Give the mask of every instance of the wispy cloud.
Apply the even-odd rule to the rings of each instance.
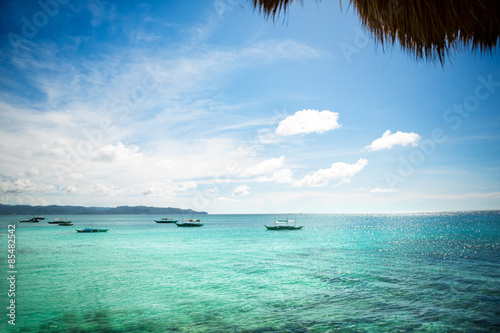
[[[276,170],[277,169],[282,168],[284,164],[285,156],[282,156],[278,158],[273,158],[266,160],[263,161],[252,167],[248,168],[242,172],[241,176],[252,176],[257,175],[268,174]]]
[[[470,199],[500,199],[500,192],[489,192],[485,193],[473,193],[451,194],[421,194],[420,196],[421,198],[430,199],[445,199],[449,200]]]
[[[397,192],[397,190],[395,189],[391,189],[376,187],[378,188],[375,188],[371,190],[370,189],[370,193],[390,193]]]
[[[232,204],[237,203],[238,201],[237,199],[229,198],[221,196],[213,199],[213,201],[221,203]]]
[[[227,162],[239,156],[235,153],[241,146],[241,140],[226,136],[213,136],[241,124],[224,121],[225,117],[215,117],[231,108],[206,95],[225,84],[223,78],[242,69],[270,65],[277,61],[316,57],[318,53],[305,44],[291,40],[264,41],[231,49],[214,47],[198,48],[191,53],[186,50],[164,57],[164,50],[153,56],[147,50],[124,48],[117,45],[108,45],[108,53],[101,57],[87,58],[63,49],[52,42],[33,42],[32,48],[12,59],[15,66],[26,74],[25,82],[44,97],[36,101],[10,95],[1,101],[1,141],[7,143],[0,152],[2,173],[12,175],[29,160],[36,160],[40,171],[37,184],[34,179],[5,180],[2,184],[3,193],[18,193],[32,191],[56,192],[75,195],[119,195],[129,193],[173,197],[178,192],[188,192],[196,188],[196,179],[227,173]],[[249,176],[269,174],[283,167],[283,157],[265,160],[243,171]],[[103,24],[102,13],[114,8],[92,7],[92,22],[97,25]],[[87,187],[89,181],[99,184],[94,188]],[[175,184],[166,186],[165,178]],[[264,60],[256,63],[255,56]]]
[[[345,163],[341,162],[333,163],[331,167],[327,169],[321,169],[317,171],[312,172],[301,179],[295,181],[292,186],[296,187],[315,186],[324,186],[328,184],[332,180],[338,180],[345,183],[346,181],[351,179],[365,167],[369,162],[365,159],[359,159],[356,163],[352,164]]]
[[[292,183],[294,182],[293,175],[293,171],[290,169],[285,168],[274,172],[271,176],[261,176],[256,178],[255,181],[260,182],[272,182],[280,184],[287,184]]]

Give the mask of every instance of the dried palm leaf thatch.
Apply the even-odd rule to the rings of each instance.
[[[384,46],[391,46],[398,42],[403,50],[419,59],[435,60],[437,57],[442,64],[451,50],[459,50],[465,47],[470,47],[472,51],[478,50],[483,53],[491,52],[500,42],[500,0],[351,0],[350,2],[359,16],[364,27]],[[266,15],[275,19],[281,12],[285,13],[287,9],[294,0],[253,0],[254,6]]]

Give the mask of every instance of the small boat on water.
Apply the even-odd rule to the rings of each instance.
[[[110,229],[103,229],[89,228],[86,228],[82,229],[76,229],[77,232],[82,233],[93,233],[102,232],[106,232]]]
[[[73,222],[72,224],[71,221],[66,221],[58,223],[59,226],[73,226]]]
[[[68,221],[64,219],[57,218],[52,221],[49,221],[48,224],[58,224],[71,223],[71,221]]]
[[[39,219],[35,217],[33,218],[23,220],[19,220],[20,223],[38,223],[39,221]]]
[[[174,223],[178,222],[178,220],[174,220],[173,218],[162,218],[159,220],[155,220],[156,223]]]
[[[36,216],[29,219],[21,220],[18,222],[25,223],[37,223],[41,220],[43,220],[46,218],[42,216]]]
[[[175,224],[179,227],[199,227],[203,226],[203,224],[202,222],[201,224],[199,219],[184,219],[183,218],[182,223],[177,223]]]
[[[93,228],[93,223],[91,223],[91,228],[77,229],[75,230],[79,233],[93,233],[106,232],[110,229],[97,228]]]
[[[291,220],[287,219],[283,220],[277,220],[276,218],[274,226],[269,226],[265,225],[268,231],[269,230],[299,230],[303,228],[303,226],[297,226],[296,224],[296,220]],[[293,223],[293,225],[290,224]]]

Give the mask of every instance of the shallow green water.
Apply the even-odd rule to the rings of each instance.
[[[160,216],[68,216],[74,223],[73,228],[47,224],[55,215],[37,224],[16,224],[16,326],[8,325],[8,297],[3,298],[4,318],[0,326],[14,332],[358,332],[417,331],[432,332],[455,331],[491,332],[500,330],[500,213],[481,213],[341,215],[293,215],[305,229],[298,231],[267,231],[263,226],[285,216],[257,215],[216,215],[200,216],[205,225],[200,228],[180,228],[170,224],[158,224],[152,221]],[[1,221],[2,251],[5,255],[0,267],[7,278],[7,225],[23,218],[2,216]],[[80,234],[74,228],[89,226],[90,221],[97,226],[111,229],[108,233]],[[4,278],[1,293],[6,296],[9,286]]]

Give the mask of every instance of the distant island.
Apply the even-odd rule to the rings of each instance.
[[[8,205],[0,204],[0,215],[109,215],[122,214],[137,215],[160,214],[207,214],[207,212],[202,211],[200,212],[189,209],[184,209],[168,207],[168,208],[142,206],[121,206],[110,208],[112,207],[94,207],[72,206],[60,206],[56,205],[42,206],[20,205]]]

